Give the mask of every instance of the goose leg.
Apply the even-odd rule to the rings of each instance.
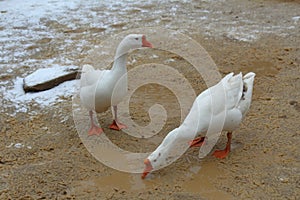
[[[221,159],[226,157],[229,153],[230,152],[231,140],[232,136],[232,132],[228,132],[227,134],[227,138],[228,140],[226,146],[224,150],[217,150],[212,154],[217,158],[221,158]]]
[[[88,132],[89,137],[90,136],[95,135],[100,135],[103,131],[103,129],[98,126],[94,123],[93,116],[93,111],[89,111],[90,120],[91,122],[91,126]]]
[[[189,142],[190,147],[201,147],[203,145],[205,138],[206,137],[198,137],[193,140]]]
[[[117,116],[117,106],[113,106],[114,114],[114,119],[112,123],[109,127],[109,128],[114,130],[118,130],[118,131],[122,129],[127,128],[127,127],[126,125],[119,122]]]

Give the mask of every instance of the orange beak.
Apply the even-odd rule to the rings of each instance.
[[[148,160],[150,159],[145,159],[144,161],[145,167],[144,171],[141,177],[142,179],[146,179],[145,178],[149,172],[150,172],[154,169],[153,168],[150,161]]]
[[[145,36],[143,34],[142,39],[142,47],[146,47],[153,48],[153,45],[148,41],[147,41]]]

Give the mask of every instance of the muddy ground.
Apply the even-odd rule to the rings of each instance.
[[[140,174],[131,174],[117,171],[102,164],[89,153],[81,141],[75,128],[72,113],[72,99],[68,98],[51,106],[42,108],[35,104],[29,105],[29,110],[35,113],[18,113],[14,115],[14,107],[9,100],[3,101],[0,117],[1,136],[0,141],[0,199],[297,199],[300,194],[300,159],[299,155],[300,133],[300,37],[299,28],[289,34],[280,34],[266,33],[252,41],[240,41],[225,34],[220,36],[207,35],[186,29],[186,33],[204,47],[214,60],[223,76],[232,71],[245,73],[252,71],[256,73],[253,95],[253,101],[250,111],[238,130],[233,133],[232,151],[228,157],[222,160],[209,156],[201,160],[197,159],[198,149],[189,149],[181,158],[171,165],[153,173],[148,180],[140,180]],[[132,96],[131,115],[138,124],[145,125],[149,122],[148,107],[158,101],[168,110],[168,119],[157,137],[161,139],[171,130],[180,124],[179,106],[173,93],[157,85],[149,85],[141,88]],[[204,82],[190,70],[189,64],[179,57],[153,49],[148,51],[134,51],[130,56],[135,58],[137,62],[128,64],[128,69],[151,60],[149,55],[158,55],[157,62],[163,62],[171,57],[176,61],[168,64],[184,73],[198,94],[206,88]],[[127,150],[139,152],[155,150],[156,145],[143,140],[133,139],[126,134],[105,128],[105,134],[117,145]],[[295,1],[256,1],[252,2],[239,2],[238,6],[233,8],[234,16],[241,14],[243,9],[250,5],[252,9],[262,8],[272,13],[268,6],[280,5],[300,8],[300,4]],[[43,50],[33,54],[29,57],[41,59],[58,56],[59,52],[56,47],[62,38],[54,38],[50,40],[34,41]],[[81,53],[72,53],[72,48],[66,49],[69,58],[79,65],[83,64],[89,50],[92,46],[84,47]],[[68,30],[65,37],[73,37],[74,41],[86,40],[88,34],[94,34],[95,29],[85,32]],[[28,73],[29,68],[20,68],[9,76],[1,76],[1,80],[11,79]],[[97,117],[104,128],[111,123],[111,111],[107,112]],[[224,133],[215,148],[223,148],[227,140]],[[47,25],[58,30],[67,29],[50,20]],[[102,38],[89,39],[90,43],[96,45],[104,38],[105,32]],[[122,25],[111,27],[112,32],[116,33],[122,30]],[[280,25],[281,15],[274,14],[274,21]],[[15,148],[11,143],[23,143],[25,147]],[[169,21],[163,21],[161,25],[169,24]],[[289,12],[283,6],[282,12]],[[144,9],[154,10],[153,6]],[[221,10],[220,4],[215,6]]]

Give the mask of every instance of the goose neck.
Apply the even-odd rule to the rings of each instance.
[[[128,54],[124,54],[118,57],[115,57],[115,58],[112,69],[113,71],[118,70],[126,71],[127,55]]]

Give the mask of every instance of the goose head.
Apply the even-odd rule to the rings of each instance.
[[[143,179],[154,169],[158,169],[164,166],[165,166],[168,161],[169,160],[165,157],[169,154],[165,153],[161,153],[165,151],[162,149],[158,149],[152,153],[144,160],[145,168],[141,177]]]
[[[137,49],[143,47],[153,48],[153,45],[148,41],[147,40],[145,35],[141,34],[129,34],[122,40],[117,49],[117,51],[116,56],[118,57],[128,53],[131,50]]]

